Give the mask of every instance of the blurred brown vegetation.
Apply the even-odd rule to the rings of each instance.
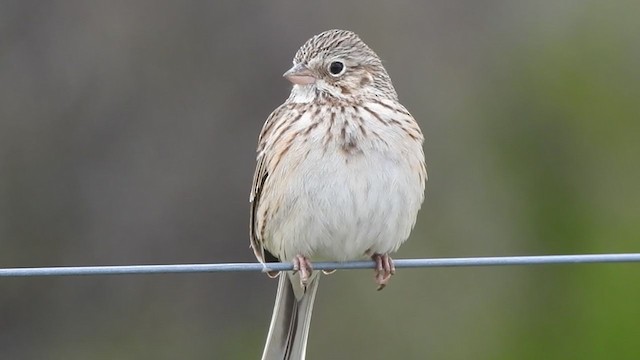
[[[287,97],[289,86],[281,77],[298,47],[313,34],[332,28],[354,29],[383,58],[401,98],[424,128],[430,179],[426,201],[411,239],[397,256],[416,257],[619,252],[640,251],[640,3],[636,1],[429,1],[316,2],[90,1],[2,1],[0,9],[0,267],[111,264],[136,264],[253,261],[247,236],[248,200],[257,135],[266,115]],[[345,271],[324,279],[316,305],[308,354],[309,359],[640,359],[640,293],[638,264],[401,270],[387,290],[377,293],[369,271]],[[260,274],[220,274],[0,279],[0,359],[255,359],[259,356],[268,325],[276,283]]]

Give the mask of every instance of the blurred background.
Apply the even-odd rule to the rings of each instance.
[[[433,0],[385,2],[201,1],[0,1],[0,267],[231,262],[255,261],[248,245],[248,196],[254,168],[256,139],[266,116],[287,97],[290,87],[282,77],[298,47],[312,35],[334,27],[355,30],[382,57],[404,105],[416,116],[425,134],[429,176],[426,200],[411,238],[396,258],[640,252],[640,1]],[[476,268],[401,269],[385,292],[376,292],[371,271],[343,271],[323,279],[316,303],[308,351],[310,359],[640,359],[640,267],[637,263]],[[257,273],[96,277],[0,278],[0,359],[258,359],[267,330],[277,282]]]

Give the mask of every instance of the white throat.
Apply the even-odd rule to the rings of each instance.
[[[295,103],[310,103],[316,98],[317,94],[316,86],[315,84],[301,85],[294,84],[289,97],[288,101]]]
[[[327,84],[322,80],[317,80],[315,83],[306,85],[294,85],[291,91],[288,101],[295,103],[310,103],[318,100],[318,96],[323,98],[330,97],[339,100],[346,100],[351,97],[343,95],[338,88]]]

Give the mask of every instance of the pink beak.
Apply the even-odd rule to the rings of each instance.
[[[305,65],[301,64],[297,64],[282,75],[292,83],[298,85],[306,85],[314,83],[316,80],[316,78],[313,74]]]

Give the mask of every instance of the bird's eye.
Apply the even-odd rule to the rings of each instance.
[[[344,73],[345,67],[343,63],[339,61],[333,61],[329,66],[329,72],[334,76],[338,76]]]

